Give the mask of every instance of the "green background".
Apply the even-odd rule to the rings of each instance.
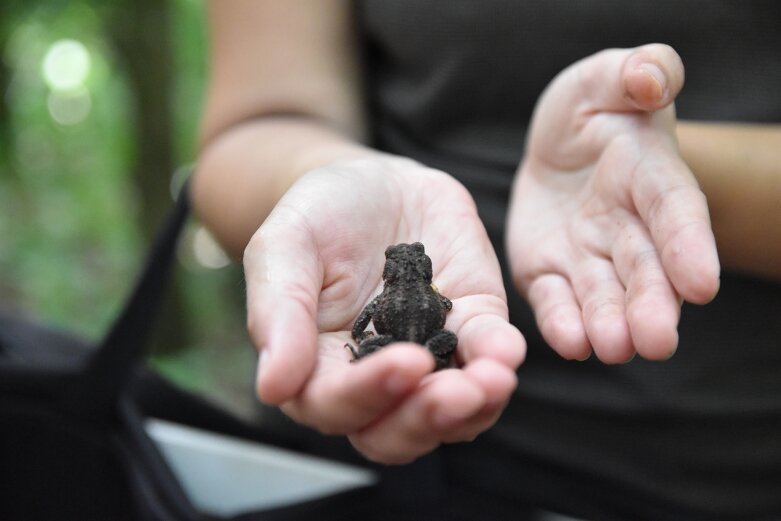
[[[3,2],[0,12],[0,204],[0,311],[23,314],[96,341],[105,330],[127,295],[155,229],[171,203],[171,185],[176,186],[195,163],[197,128],[205,87],[208,46],[203,2],[192,0]],[[150,363],[178,384],[202,394],[237,413],[251,414],[254,409],[252,386],[256,357],[245,333],[242,274],[237,264],[210,268],[199,262],[194,237],[205,234],[192,219],[180,248],[175,280],[154,334]],[[48,85],[42,63],[55,44],[64,40],[77,40],[88,53],[90,67],[78,93],[89,95],[89,113],[79,122],[57,122],[50,109],[51,96],[71,96],[70,90],[60,92]]]

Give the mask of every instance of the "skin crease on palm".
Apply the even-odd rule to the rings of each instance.
[[[304,175],[289,190],[251,240],[243,256],[248,290],[248,328],[261,353],[257,393],[266,403],[279,404],[288,416],[323,432],[345,434],[367,458],[386,463],[409,462],[444,442],[471,440],[494,424],[516,385],[515,371],[526,354],[522,335],[509,321],[499,265],[469,193],[452,177],[409,160],[379,154],[371,158],[334,163]],[[563,357],[583,359],[593,351],[604,362],[623,362],[637,353],[649,359],[667,359],[675,350],[681,299],[704,304],[717,292],[719,266],[704,197],[676,150],[673,101],[683,83],[683,67],[670,47],[655,45],[634,50],[608,50],[575,64],[557,76],[538,102],[525,158],[514,185],[508,223],[507,248],[515,283],[532,304],[543,336]],[[457,368],[432,373],[433,357],[418,347],[399,343],[352,365],[346,344],[351,326],[365,304],[381,290],[382,253],[389,244],[423,241],[434,265],[434,283],[454,302],[445,327],[458,334]]]
[[[635,353],[652,360],[667,359],[675,352],[681,298],[696,303],[707,303],[718,290],[719,265],[705,200],[691,172],[679,157],[673,131],[675,118],[672,100],[683,85],[683,68],[675,52],[665,45],[646,46],[622,61],[627,51],[611,50],[600,53],[561,74],[544,94],[534,118],[528,153],[515,183],[507,243],[516,284],[533,304],[539,326],[546,340],[565,358],[584,359],[593,351],[601,360],[611,363],[628,361]],[[620,69],[607,77],[621,78],[611,86],[601,78],[582,73],[583,69],[601,70],[600,62]],[[576,103],[545,103],[561,92],[581,90],[587,95]],[[532,230],[522,225],[536,218],[538,225]],[[519,259],[534,259],[522,265]],[[566,119],[561,113],[576,115]]]

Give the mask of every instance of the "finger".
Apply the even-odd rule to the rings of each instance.
[[[626,288],[626,316],[635,350],[644,358],[654,360],[663,360],[671,357],[677,348],[678,340],[677,328],[680,316],[680,304],[676,293],[665,273],[659,256],[648,233],[640,223],[625,225],[613,246],[612,255],[618,276]]]
[[[456,429],[480,412],[486,404],[485,393],[479,385],[463,375],[461,370],[449,369],[432,374],[424,381],[419,390],[397,408],[379,421],[360,432],[350,436],[350,440],[357,450],[373,461],[388,464],[400,464],[407,463],[434,449],[442,442],[443,436],[448,430]]]
[[[259,398],[268,404],[277,404],[290,399],[298,393],[315,366],[317,347],[317,309],[319,292],[322,285],[323,271],[319,263],[314,241],[305,227],[298,224],[294,216],[284,215],[284,211],[275,210],[250,241],[244,256],[244,268],[247,287],[248,327],[252,340],[260,352],[257,385]]]
[[[455,443],[472,442],[481,434],[485,432],[495,425],[501,416],[507,403],[500,406],[486,406],[469,420],[469,422],[462,422],[462,424],[452,428],[443,433],[441,439],[441,443]]]
[[[457,332],[458,340],[457,354],[462,364],[478,358],[489,358],[500,362],[512,369],[516,369],[524,360],[526,351],[526,344],[521,332],[507,321],[506,314],[506,303],[495,297],[484,295],[476,295],[456,299],[446,325]]]
[[[481,358],[466,365],[462,370],[463,374],[482,389],[485,401],[487,406],[497,407],[507,402],[517,385],[517,377],[515,371],[500,362],[487,358]]]
[[[715,240],[711,227],[707,202],[694,177],[683,161],[676,154],[654,154],[645,156],[636,169],[632,189],[633,202],[639,214],[650,231],[652,239],[661,258],[662,264],[675,289],[685,300],[695,303],[708,303],[718,291],[720,269]]]
[[[625,289],[618,279],[611,260],[592,257],[579,264],[570,276],[575,294],[580,304],[587,335],[595,353],[604,363],[621,363],[630,360],[634,353],[626,317],[625,302]]]
[[[320,370],[312,377],[298,397],[282,406],[283,411],[292,419],[315,428],[324,434],[344,434],[358,431],[392,408],[419,385],[421,380],[434,369],[434,358],[418,345],[396,344],[387,347],[377,353],[354,364],[338,359],[333,360],[332,367]]]
[[[485,394],[485,406],[466,421],[462,421],[442,432],[442,442],[449,443],[471,441],[494,425],[497,421],[517,386],[517,374],[508,367],[494,360],[484,358],[473,362],[464,367],[463,373],[475,383],[482,388]]]
[[[587,105],[583,108],[589,113],[599,112],[654,111],[662,108],[672,103],[682,88],[684,81],[684,68],[680,57],[670,46],[662,44],[650,44],[631,49],[611,49],[597,53],[579,62],[573,69],[573,76],[580,84],[580,89],[572,92],[586,92]]]
[[[581,310],[576,297],[569,281],[562,275],[551,273],[537,277],[530,285],[528,291],[528,299],[535,313],[536,322],[541,333],[548,344],[565,359],[585,360],[591,355],[591,346],[583,322]]]

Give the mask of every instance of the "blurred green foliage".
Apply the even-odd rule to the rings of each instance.
[[[133,141],[133,90],[107,32],[106,19],[114,3],[54,2],[10,2],[0,9],[0,49],[2,61],[0,84],[4,110],[0,114],[0,307],[29,313],[49,323],[91,338],[97,338],[107,327],[125,297],[143,258],[147,234],[141,227],[139,189],[129,170],[138,144]],[[231,388],[228,392],[244,392],[254,364],[244,331],[243,284],[238,267],[207,268],[197,261],[193,248],[197,225],[192,224],[182,244],[177,278],[189,330],[180,335],[186,345],[155,357],[155,364],[182,385],[192,388]],[[171,41],[173,49],[173,131],[169,141],[178,165],[192,164],[195,156],[194,144],[204,87],[207,46],[203,6],[198,0],[169,0]],[[90,68],[78,91],[57,93],[46,81],[42,63],[53,44],[64,39],[78,41],[88,52]],[[56,119],[58,99],[70,103],[77,94],[90,111],[81,121]],[[161,188],[167,191],[170,179],[161,179]],[[234,385],[237,373],[242,383]]]
[[[11,216],[3,235],[0,266],[5,284],[10,286],[11,300],[51,321],[92,336],[103,330],[114,311],[138,260],[141,245],[133,217],[134,209],[131,180],[127,176],[127,163],[131,147],[127,123],[127,90],[101,37],[101,29],[94,12],[82,3],[61,9],[24,9],[10,31],[3,57],[11,73],[5,97],[9,108],[11,135],[9,155],[0,183],[6,216]],[[92,64],[86,83],[91,95],[92,108],[86,120],[76,125],[63,126],[54,121],[48,110],[49,89],[42,76],[42,61],[51,44],[63,38],[75,36],[89,49]]]

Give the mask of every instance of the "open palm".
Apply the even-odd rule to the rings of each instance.
[[[712,298],[718,287],[719,266],[705,198],[677,150],[673,101],[683,84],[683,67],[677,54],[667,46],[655,44],[633,49],[604,51],[579,62],[559,74],[537,103],[527,153],[516,180],[508,223],[508,252],[516,283],[532,304],[541,331],[550,345],[565,357],[583,359],[593,350],[604,362],[623,362],[637,353],[649,359],[665,359],[676,349],[680,299],[702,303]]]
[[[507,322],[507,306],[498,263],[468,192],[450,177],[409,160],[382,156],[375,159],[339,163],[308,173],[292,187],[252,239],[243,257],[248,287],[248,318],[251,335],[261,352],[258,392],[265,401],[281,405],[286,414],[323,432],[347,434],[358,449],[371,459],[392,463],[409,461],[442,443],[472,438],[493,424],[515,385],[514,370],[524,357],[524,342],[519,332]],[[446,327],[459,335],[457,358],[460,368],[431,373],[434,363],[430,354],[418,346],[398,344],[353,364],[346,344],[352,324],[365,304],[380,291],[385,248],[393,243],[422,241],[433,263],[435,284],[454,304],[448,316]]]

